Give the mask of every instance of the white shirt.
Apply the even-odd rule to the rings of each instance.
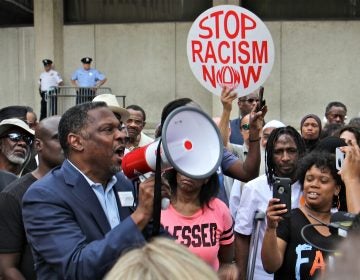
[[[240,181],[238,180],[234,180],[231,189],[229,200],[229,208],[232,216],[235,221],[236,217],[236,214],[240,204],[240,201],[243,188],[244,188],[245,182]]]
[[[225,187],[228,193],[229,190],[229,196],[228,194],[229,202],[229,208],[232,216],[235,221],[235,219],[237,210],[239,206],[240,202],[241,195],[245,182],[230,178],[232,179],[225,182]],[[248,151],[248,147],[245,145],[240,145],[232,144],[230,143],[231,146],[229,150],[237,156],[241,160],[244,162],[246,158]],[[227,182],[228,184],[231,183],[230,187],[226,186]]]
[[[59,86],[57,85],[63,81],[59,73],[56,71],[52,69],[47,72],[46,71],[41,73],[39,82],[41,87],[41,91],[47,91],[50,89],[48,88]]]
[[[229,207],[232,199],[231,195],[241,191],[241,189],[233,190],[233,186],[238,184],[242,184],[242,182],[227,176],[224,176],[224,182],[225,190],[227,197],[229,201]],[[228,148],[228,150],[241,160],[243,162],[245,161],[248,151],[248,147],[245,145],[239,145],[231,143],[229,143]],[[239,196],[240,198],[240,194],[239,192]],[[235,217],[234,215],[233,218]]]
[[[154,140],[154,139],[145,134],[146,133],[141,132],[140,136],[140,140],[138,146],[138,147],[142,147],[147,145],[155,141]]]
[[[253,233],[254,225],[254,217],[257,210],[261,211],[265,213],[269,202],[273,195],[272,190],[268,184],[266,175],[264,174],[245,184],[241,197],[239,206],[236,215],[234,230],[239,233],[245,235],[250,235]],[[254,280],[273,279],[273,274],[268,274],[263,268],[261,258],[261,249],[266,227],[266,220],[260,225],[258,248],[256,256],[254,275]],[[302,192],[299,182],[295,182],[292,186],[292,208],[298,208],[300,199]]]

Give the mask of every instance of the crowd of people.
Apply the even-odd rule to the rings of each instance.
[[[343,239],[326,225],[334,225],[332,214],[348,212],[358,215],[353,222],[353,229],[344,228],[352,239],[357,238],[360,207],[360,127],[358,118],[354,118],[346,125],[347,107],[339,102],[330,102],[325,110],[326,124],[315,114],[305,114],[296,129],[279,120],[266,121],[267,106],[260,107],[257,92],[241,97],[225,87],[221,93],[222,115],[215,119],[224,146],[218,170],[206,178],[194,178],[175,169],[162,170],[161,196],[170,199],[169,206],[161,210],[160,231],[154,236],[156,200],[153,189],[158,186],[156,177],[151,176],[144,180],[127,178],[121,170],[122,156],[155,141],[143,132],[146,122],[146,112],[137,104],[122,108],[112,94],[86,93],[87,98],[69,109],[61,116],[44,117],[38,122],[32,108],[23,106],[10,106],[0,109],[0,279],[107,279],[317,279],[331,274],[344,260],[338,257]],[[163,109],[155,137],[160,137],[167,117],[178,108],[201,107],[188,97],[171,101]],[[289,178],[291,206],[273,197],[274,183],[281,178]],[[339,171],[336,168],[336,152],[346,154]],[[237,101],[240,117],[230,121],[233,105]],[[80,86],[79,81],[84,69],[73,74],[74,85]],[[96,84],[87,87],[101,86],[107,79],[99,76]],[[90,66],[91,58],[83,58],[83,64]],[[53,62],[44,59],[45,68]],[[263,219],[257,219],[259,213],[263,213]],[[58,75],[55,80],[59,84],[61,79]]]

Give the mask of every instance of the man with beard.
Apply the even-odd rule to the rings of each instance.
[[[249,252],[252,248],[249,248],[251,234],[253,233],[255,212],[259,211],[265,213],[269,201],[273,195],[272,186],[275,180],[274,176],[279,177],[286,177],[292,179],[292,208],[298,207],[301,194],[301,187],[298,181],[296,181],[296,170],[298,161],[305,154],[305,146],[299,133],[292,127],[288,126],[278,128],[272,131],[267,142],[265,154],[266,174],[261,175],[245,184],[237,211],[234,228],[235,232],[235,256],[240,274],[239,279],[245,279],[246,275]],[[261,258],[261,250],[259,249],[254,257],[256,258],[254,273],[254,279],[273,279],[273,275],[266,272],[263,268]],[[261,244],[265,233],[265,223],[262,222],[259,233],[258,248],[261,248]]]
[[[37,169],[32,172],[25,175],[7,186],[0,194],[0,278],[9,279],[36,279],[33,261],[30,248],[27,242],[22,217],[22,197],[31,184],[44,176],[50,170],[63,162],[64,158],[63,153],[58,138],[58,125],[60,120],[60,116],[53,116],[42,120],[38,125],[35,132],[35,140],[34,145],[38,155],[39,163]]]
[[[18,176],[21,172],[22,168],[31,155],[31,149],[34,138],[34,131],[23,121],[19,119],[13,118],[11,119],[6,119],[0,122],[0,170],[4,170],[12,173]]]
[[[133,185],[120,171],[121,160],[124,152],[126,135],[117,118],[104,102],[93,102],[74,106],[64,113],[59,124],[59,138],[61,146],[64,152],[65,160],[62,166],[55,168],[46,176],[34,183],[25,194],[23,200],[23,219],[28,241],[32,249],[35,264],[35,269],[38,279],[102,279],[123,252],[137,246],[143,245],[147,237],[148,230],[147,225],[152,217],[154,194],[154,177],[150,178],[139,184],[137,208],[134,209]]]

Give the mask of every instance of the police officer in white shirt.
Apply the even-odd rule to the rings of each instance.
[[[55,90],[51,91],[52,86],[53,87],[61,86],[63,85],[63,81],[59,73],[52,68],[52,66],[53,62],[49,59],[44,59],[42,60],[44,67],[45,71],[41,73],[40,77],[39,82],[40,85],[39,90],[41,97],[41,105],[40,120],[41,120],[46,117],[47,117],[47,102],[45,98],[46,91],[52,95],[51,111],[52,115],[56,115],[57,113],[57,102],[55,94],[56,94]]]

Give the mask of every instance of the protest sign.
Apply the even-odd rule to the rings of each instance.
[[[204,87],[214,94],[220,95],[222,88],[225,86],[232,88],[241,96],[247,95],[260,87],[267,79],[271,71],[274,61],[274,44],[270,33],[268,29],[261,19],[248,10],[238,6],[230,5],[220,5],[209,9],[202,13],[194,22],[189,31],[187,41],[187,53],[189,64],[194,75]]]

